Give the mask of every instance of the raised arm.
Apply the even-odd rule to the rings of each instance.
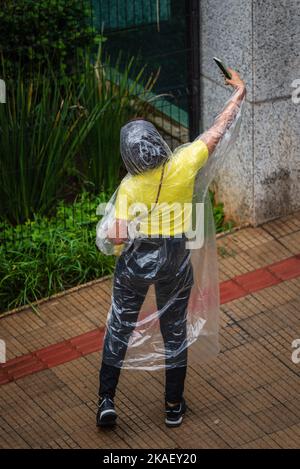
[[[225,83],[232,86],[236,90],[234,94],[225,108],[222,112],[217,118],[213,126],[199,137],[207,146],[210,155],[214,152],[215,148],[223,137],[226,131],[234,120],[246,95],[246,87],[244,82],[236,71],[229,69],[229,70],[232,75],[232,79],[225,79]]]

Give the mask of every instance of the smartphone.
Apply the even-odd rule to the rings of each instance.
[[[213,58],[215,62],[222,72],[227,79],[231,79],[232,77],[231,73],[228,71],[227,67],[223,64],[221,60],[216,57],[213,57]]]

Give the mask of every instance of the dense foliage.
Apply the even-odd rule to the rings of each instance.
[[[31,75],[51,63],[52,68],[57,72],[61,72],[72,69],[75,63],[83,57],[86,49],[91,48],[99,37],[91,26],[90,18],[91,14],[90,1],[84,0],[2,0],[0,12],[0,54],[5,58],[5,66],[8,74],[15,76],[20,63],[25,73]]]
[[[1,223],[2,235],[6,240],[5,244],[0,244],[0,312],[25,304],[97,278],[112,272],[114,265],[114,258],[102,255],[95,246],[95,227],[99,219],[96,215],[96,206],[107,198],[103,195],[96,197],[83,193],[74,204],[70,205],[60,202],[55,217],[50,219],[37,215],[32,222],[14,227]]]

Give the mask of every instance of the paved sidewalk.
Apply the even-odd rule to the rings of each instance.
[[[163,420],[163,372],[123,371],[116,401],[119,411],[119,425],[114,430],[102,431],[95,428],[95,405],[97,398],[99,355],[110,298],[111,279],[100,280],[39,304],[39,317],[29,309],[0,319],[0,338],[6,340],[8,362],[0,367],[0,447],[7,448],[80,448],[189,448],[300,447],[300,392],[299,379],[300,365],[292,362],[292,341],[300,337],[300,212],[256,228],[247,228],[218,239],[221,291],[221,353],[215,361],[205,365],[190,365],[185,394],[190,407],[183,425],[177,429],[166,429]]]

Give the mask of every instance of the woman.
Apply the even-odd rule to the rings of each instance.
[[[187,351],[188,347],[186,322],[187,308],[193,281],[193,271],[185,236],[191,217],[191,212],[182,208],[191,201],[196,177],[199,171],[213,153],[237,115],[246,93],[245,85],[235,70],[230,70],[232,78],[224,81],[235,89],[235,93],[212,127],[192,143],[173,155],[153,125],[143,119],[135,119],[124,126],[121,131],[121,154],[129,175],[122,182],[117,194],[115,219],[107,228],[107,238],[116,248],[127,242],[129,237],[135,239],[122,253],[117,263],[114,279],[112,304],[106,332],[100,375],[99,402],[97,426],[109,426],[115,424],[117,416],[114,405],[114,398],[122,366],[128,347],[128,343],[135,328],[140,310],[150,286],[154,284],[160,329],[165,349],[166,388],[165,393],[165,422],[167,426],[175,427],[181,424],[186,410],[186,404],[183,396],[187,365]],[[139,236],[129,235],[136,212],[132,206],[137,203],[142,214],[133,226]],[[165,208],[159,211],[158,206]]]

